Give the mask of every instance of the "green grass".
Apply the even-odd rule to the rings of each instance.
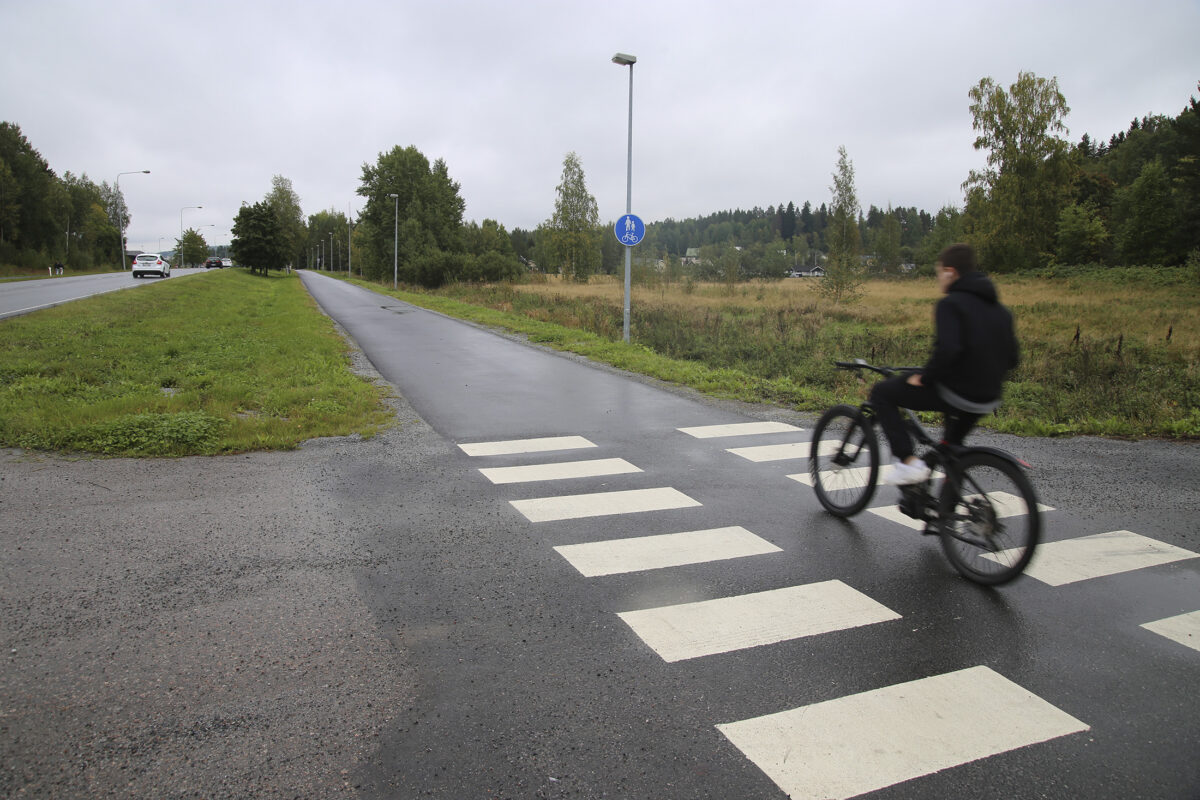
[[[295,276],[254,277],[238,269],[204,276],[178,277],[134,290],[111,293],[0,322],[0,445],[40,450],[74,451],[115,456],[175,456],[293,448],[309,438],[358,434],[370,437],[393,418],[382,401],[382,390],[350,371],[346,346]]]

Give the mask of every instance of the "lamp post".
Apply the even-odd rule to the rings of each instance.
[[[334,267],[334,258],[333,258],[335,250],[334,245],[334,234],[331,230],[330,237],[330,271],[333,271]]]
[[[183,207],[180,211],[180,226],[179,253],[176,254],[178,266],[183,267],[182,257],[183,241],[183,211],[191,209],[202,209],[204,206],[194,206],[190,207]]]
[[[637,60],[636,56],[621,53],[617,53],[612,57],[612,62],[621,66],[629,66],[628,137],[627,178],[627,198],[626,215],[631,214],[632,147],[633,74],[633,67]],[[626,244],[625,252],[624,295],[623,318],[623,339],[627,344],[630,340],[630,306],[631,284],[631,247]]]
[[[398,286],[398,194],[392,193],[388,196],[394,199],[394,276],[393,285],[394,291]]]
[[[119,262],[123,271],[125,268],[124,218],[121,212],[120,205],[123,199],[120,193],[119,186],[119,179],[122,175],[133,174],[149,174],[151,170],[142,170],[138,171],[119,172],[115,181],[115,187],[116,201],[115,205],[118,219]]]

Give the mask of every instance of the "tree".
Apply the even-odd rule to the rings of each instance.
[[[466,206],[459,193],[459,184],[451,179],[445,163],[440,158],[432,164],[413,146],[403,148],[396,146],[390,152],[380,154],[375,165],[364,164],[358,194],[367,199],[358,224],[365,245],[359,252],[365,265],[363,274],[372,279],[393,275],[394,228],[399,227],[399,245],[396,257],[401,279],[435,288],[453,277],[444,272],[444,268],[452,268],[455,262],[440,258],[440,253],[463,253],[462,216]]]
[[[864,279],[864,273],[860,256],[861,252],[860,237],[857,221],[861,209],[856,194],[853,164],[848,157],[845,147],[840,145],[837,169],[833,174],[832,199],[826,236],[829,252],[825,268],[826,274],[821,280],[819,288],[822,295],[836,302],[849,301],[857,298]]]
[[[1100,262],[1110,239],[1108,231],[1095,206],[1089,203],[1068,205],[1063,209],[1058,222],[1056,255],[1059,263],[1078,264]]]
[[[289,263],[285,242],[278,229],[278,219],[273,208],[264,200],[249,206],[243,205],[236,216],[233,227],[231,249],[238,263],[264,275],[268,274],[269,269],[281,269]]]
[[[1178,222],[1170,184],[1163,164],[1157,159],[1146,164],[1131,185],[1119,191],[1117,197],[1118,214],[1122,220],[1117,236],[1117,246],[1122,259],[1128,264],[1164,264],[1170,257],[1173,234]]]
[[[974,143],[975,150],[988,150],[987,169],[972,172],[963,186],[967,193],[967,234],[980,251],[982,262],[998,272],[1034,266],[1044,262],[1053,249],[1061,208],[1067,203],[1072,171],[1071,146],[1056,134],[1068,132],[1063,121],[1069,110],[1054,78],[1047,80],[1023,71],[1007,91],[987,77],[969,91],[974,130],[979,131]]]
[[[886,274],[898,274],[901,262],[901,223],[890,207],[880,221],[880,226],[875,235],[875,253],[879,269]]]
[[[589,276],[598,270],[602,262],[602,254],[599,225],[598,207],[595,199],[587,190],[584,172],[578,154],[571,152],[564,157],[562,177],[557,189],[554,214],[545,226],[548,237],[548,251],[563,273],[578,281],[586,282]]]
[[[208,245],[199,232],[190,227],[176,242],[175,257],[178,266],[182,267],[188,265],[202,264],[208,256]]]
[[[304,264],[307,235],[307,231],[299,197],[294,190],[290,180],[278,174],[272,178],[272,188],[264,200],[275,215],[282,248],[286,254],[287,264]]]

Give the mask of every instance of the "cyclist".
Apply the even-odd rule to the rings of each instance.
[[[895,460],[886,482],[897,486],[923,482],[930,477],[930,468],[914,454],[913,443],[903,423],[899,408],[946,412],[945,440],[959,444],[978,419],[999,406],[1004,377],[1018,364],[1018,349],[1011,312],[999,302],[994,283],[978,269],[975,252],[968,244],[951,244],[940,253],[935,268],[939,288],[945,296],[936,303],[934,342],[930,356],[921,370],[897,375],[874,385],[870,398]]]

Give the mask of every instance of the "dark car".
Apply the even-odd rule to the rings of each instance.
[[[218,257],[209,257],[206,261],[204,265],[206,269],[213,268],[222,268],[225,266],[222,259]]]

